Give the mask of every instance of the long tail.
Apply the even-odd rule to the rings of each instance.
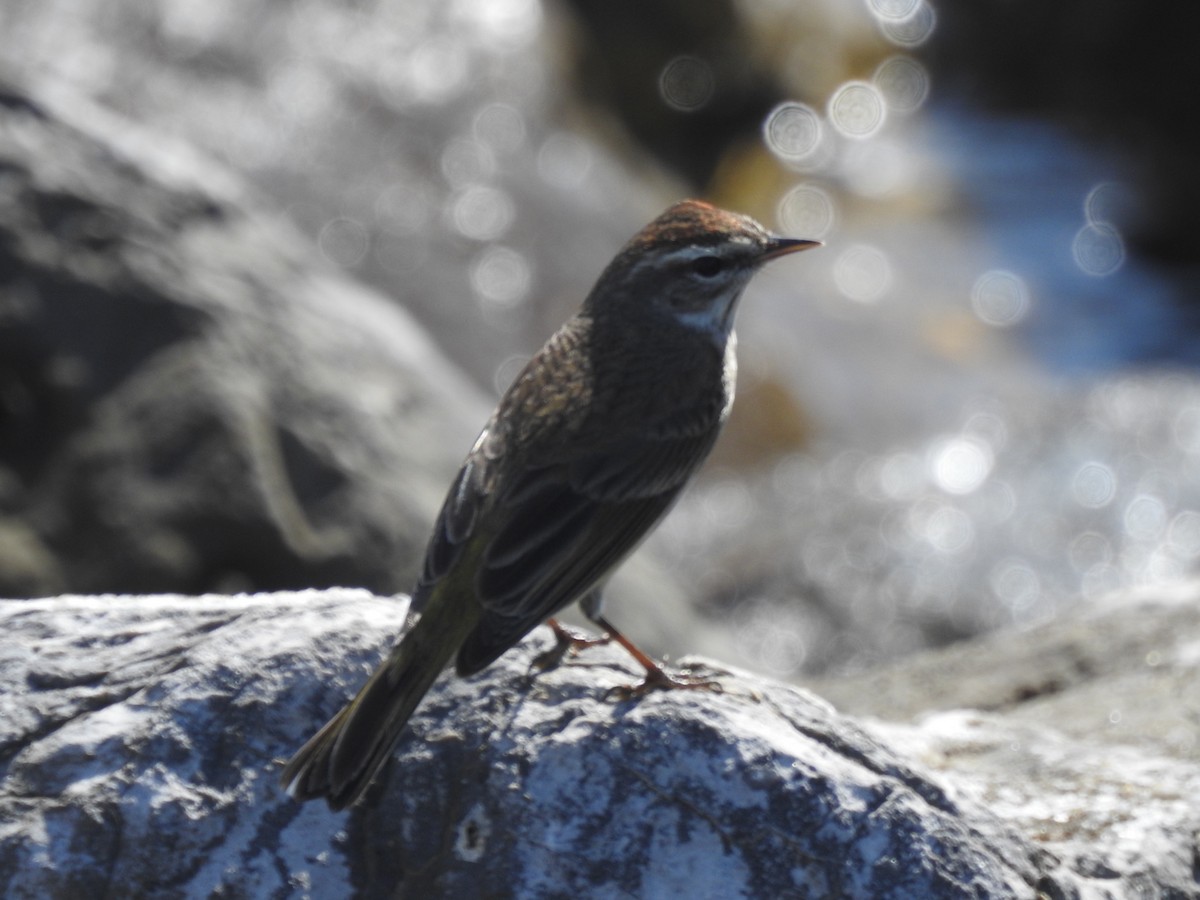
[[[451,596],[433,597],[422,617],[371,676],[358,694],[299,750],[285,766],[280,781],[290,795],[301,801],[323,796],[332,810],[340,810],[356,802],[388,759],[406,722],[478,620],[475,604],[450,603]]]

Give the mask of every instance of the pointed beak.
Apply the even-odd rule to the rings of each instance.
[[[768,242],[761,257],[761,262],[770,261],[794,253],[813,248],[822,246],[821,241],[776,237],[772,237]]]

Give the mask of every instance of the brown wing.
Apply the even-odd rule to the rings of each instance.
[[[485,616],[467,639],[458,656],[457,669],[463,675],[482,669],[537,625],[599,584],[642,540],[667,511],[710,449],[718,429],[694,437],[660,441],[643,441],[584,456],[565,465],[528,471],[493,508],[496,529],[483,551],[476,578],[476,592]]]
[[[483,544],[490,540],[492,527],[481,523],[490,519],[499,492],[504,493],[506,507],[518,507],[526,503],[534,510],[553,500],[536,490],[538,478],[525,478],[525,459],[557,455],[552,448],[561,446],[579,407],[589,402],[589,370],[586,351],[590,321],[578,316],[568,321],[527,364],[506,393],[457,474],[440,511],[427,548],[422,573],[413,592],[411,611],[419,614],[427,607],[445,578],[460,564],[472,566]],[[554,523],[553,509],[546,509],[544,519]]]
[[[435,523],[427,546],[421,574],[413,590],[409,618],[423,612],[430,602],[436,587],[461,559],[469,541],[475,534],[477,522],[488,506],[491,494],[489,471],[495,467],[482,450],[487,441],[488,433],[486,428],[455,477]]]

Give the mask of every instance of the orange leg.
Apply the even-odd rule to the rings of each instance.
[[[613,688],[609,693],[624,699],[638,697],[655,690],[698,689],[722,692],[724,687],[717,681],[681,675],[672,675],[614,627],[604,616],[597,611],[588,617],[605,631],[607,639],[618,643],[644,668],[646,675],[639,684]]]

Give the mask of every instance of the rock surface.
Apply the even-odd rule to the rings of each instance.
[[[3,603],[0,663],[0,872],[12,897],[64,897],[113,891],[130,896],[612,896],[947,898],[1196,896],[1197,762],[1111,744],[1101,736],[1072,738],[995,713],[944,713],[910,726],[855,721],[806,692],[738,673],[721,675],[725,693],[677,692],[620,703],[605,692],[635,679],[629,663],[616,649],[592,648],[553,671],[531,678],[527,666],[547,638],[535,637],[471,680],[445,678],[434,688],[380,782],[357,808],[335,816],[319,804],[295,805],[275,784],[280,762],[358,686],[402,622],[405,604],[354,590],[237,597],[72,597]],[[1171,701],[1148,692],[1147,705]]]
[[[1060,869],[1088,887],[1081,897],[1200,897],[1200,620],[1200,582],[1190,581],[1110,596],[1050,622],[911,657],[892,666],[860,675],[813,681],[810,685],[848,714],[880,717],[899,724],[875,723],[874,733],[960,784],[964,792],[1054,852]]]
[[[369,896],[766,896],[955,897],[1030,896],[1032,849],[979,808],[952,798],[946,789],[815,698],[790,688],[732,675],[725,693],[654,695],[635,703],[606,700],[605,691],[635,677],[617,651],[593,651],[544,676],[529,678],[530,642],[476,679],[443,681],[423,708],[380,788],[349,814],[332,815],[320,804],[296,805],[275,784],[278,765],[354,688],[402,620],[405,605],[359,592],[237,597],[72,598],[5,604],[5,633],[18,641],[4,653],[4,834],[0,866],[16,896],[66,896],[110,890],[147,895],[346,896],[352,887]]]
[[[806,684],[845,712],[905,722],[922,713],[960,709],[984,710],[1036,728],[1051,727],[1072,738],[1126,744],[1192,761],[1200,759],[1200,582],[1191,581],[1100,598],[1063,618],[914,656],[888,667],[856,675],[811,680]]]

